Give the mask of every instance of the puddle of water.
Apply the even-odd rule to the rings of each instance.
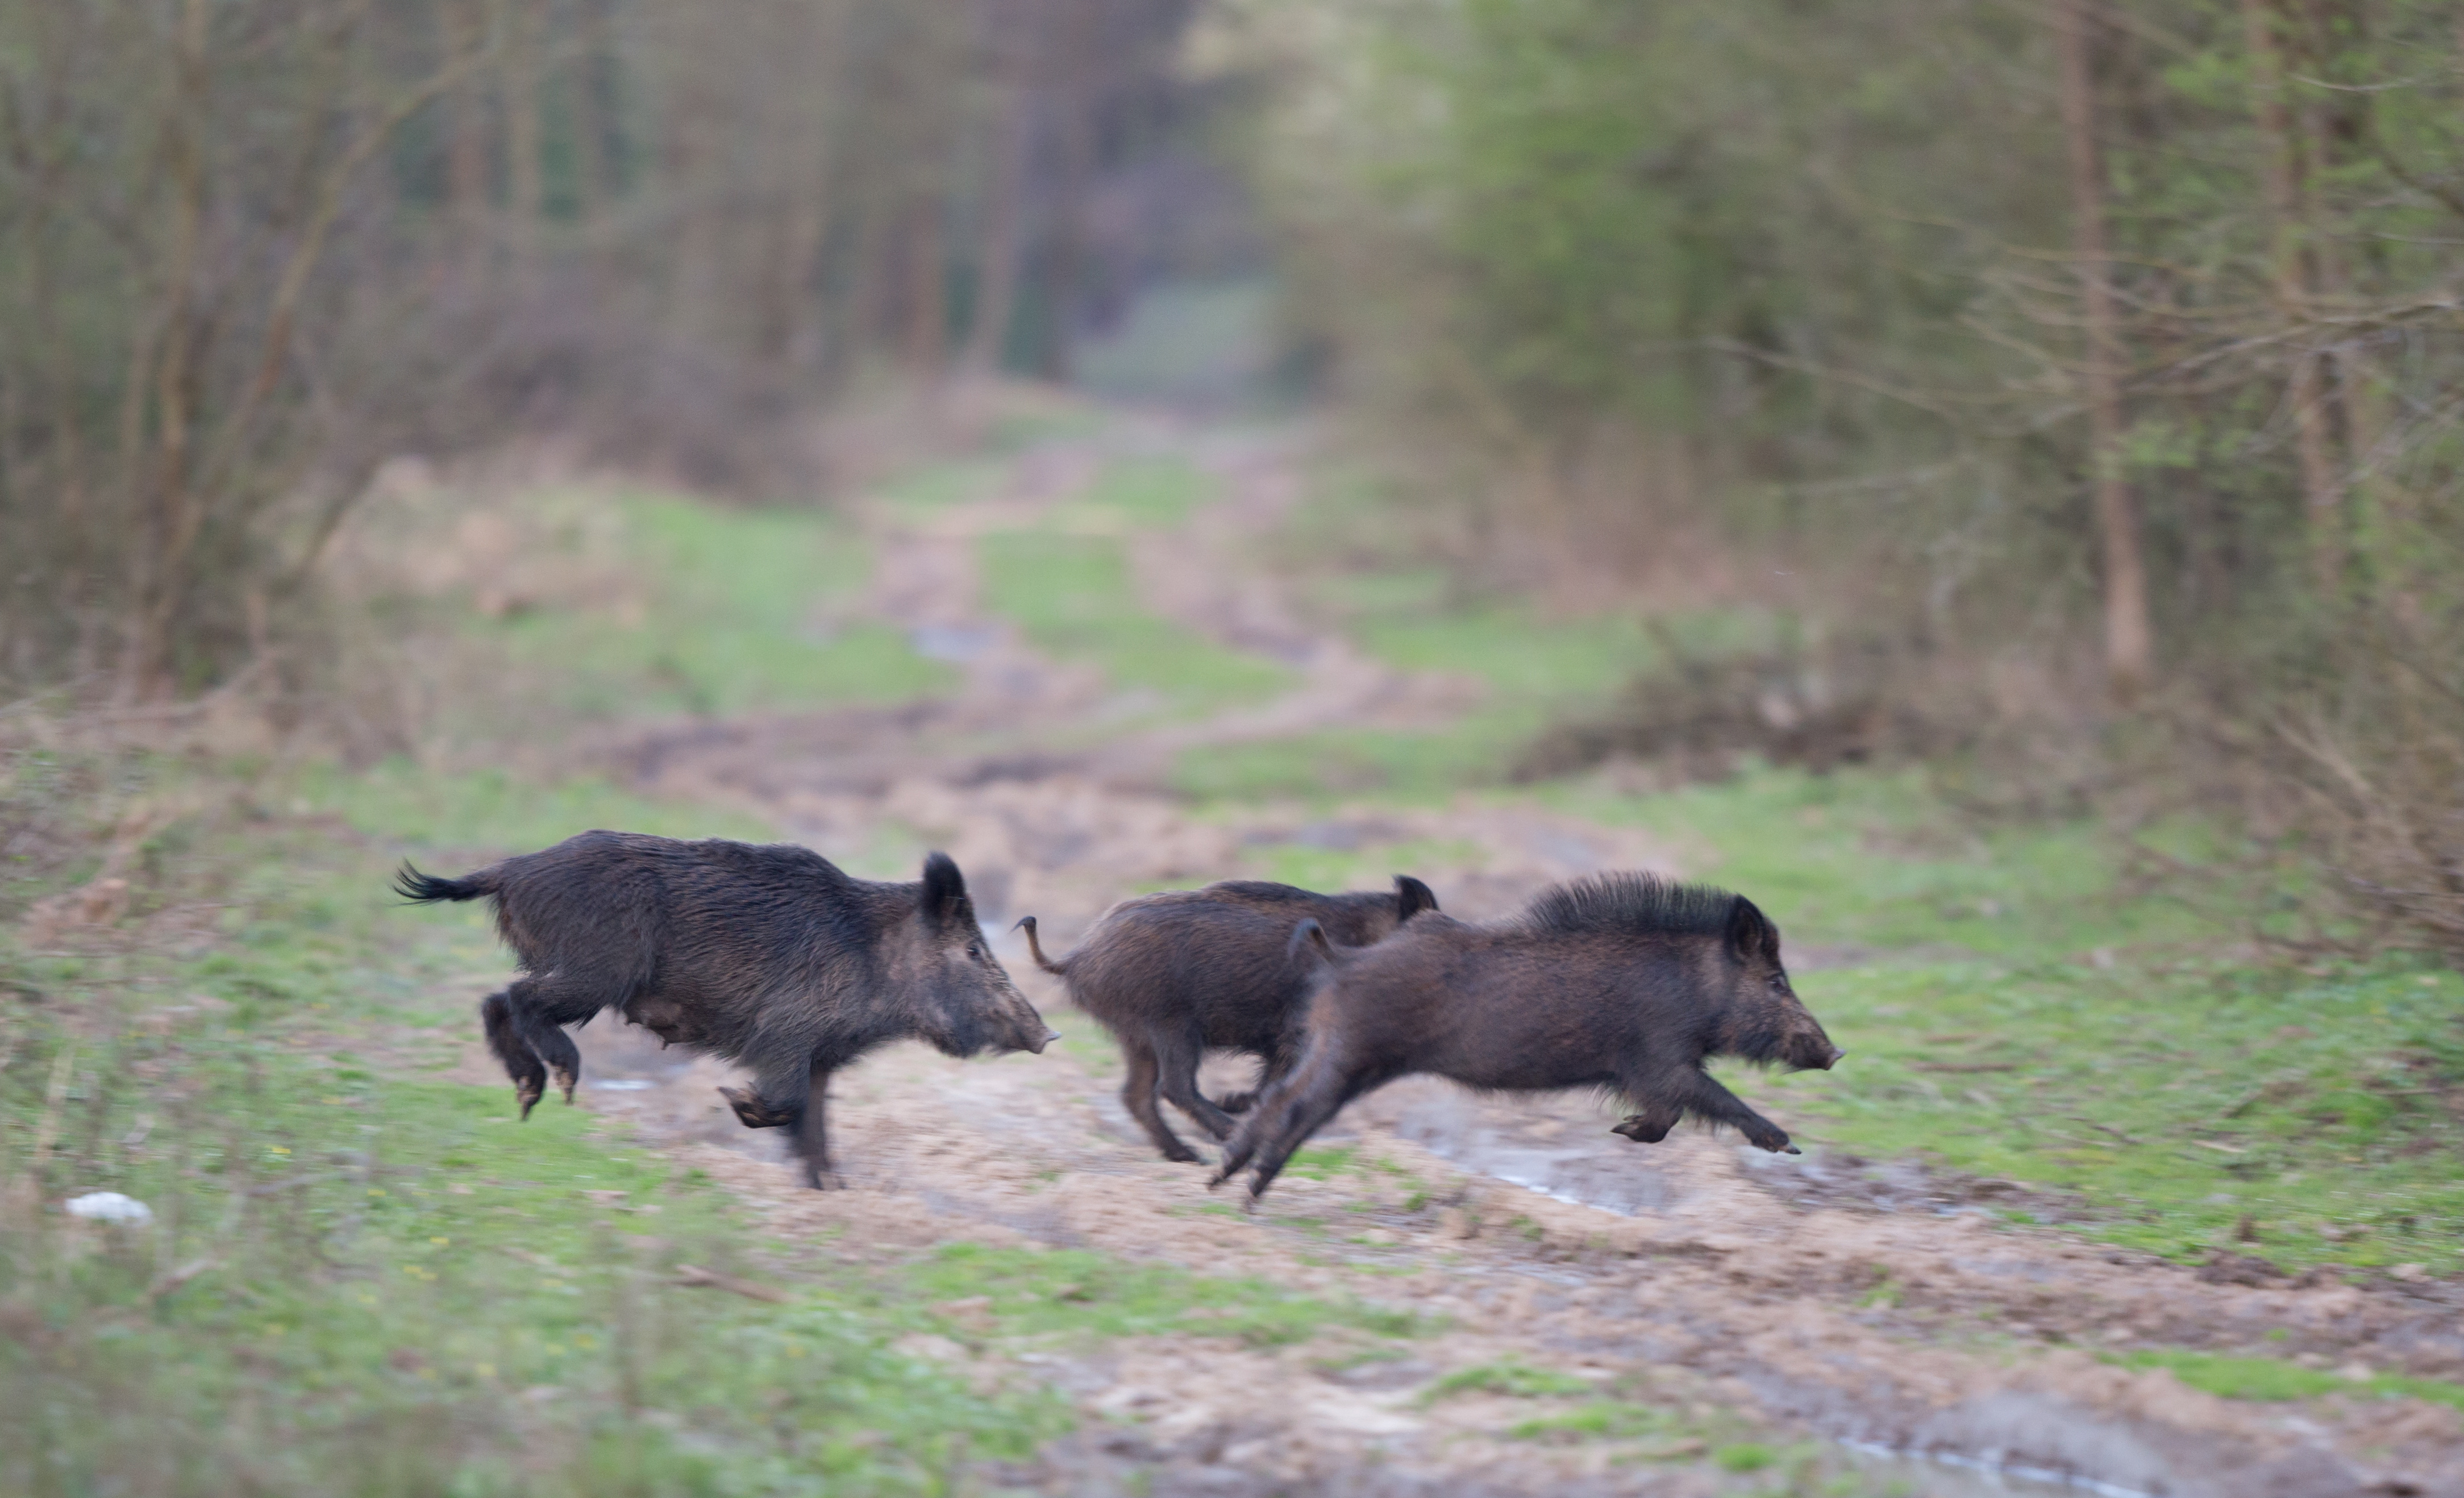
[[[658,1085],[647,1079],[628,1079],[586,1080],[587,1087],[598,1090],[620,1091],[648,1090]]]
[[[1905,1485],[1912,1498],[2006,1498],[2010,1495],[2036,1495],[2040,1498],[2095,1493],[2100,1498],[2152,1498],[2144,1490],[2022,1465],[2009,1466],[1954,1453],[1905,1453],[1868,1443],[1842,1442],[1837,1444],[1858,1456],[1859,1470],[1876,1477],[1895,1479]]]
[[[1442,1082],[1420,1086],[1408,1081],[1386,1090],[1394,1112],[1389,1122],[1397,1134],[1456,1163],[1560,1201],[1631,1216],[1664,1209],[1675,1202],[1675,1190],[1651,1157],[1629,1141],[1608,1134],[1609,1119],[1590,1116],[1525,1119],[1489,1116],[1479,1103]],[[1543,1135],[1549,1129],[1562,1130],[1561,1135]]]
[[[998,642],[999,634],[996,628],[982,626],[923,625],[910,629],[910,645],[916,653],[930,659],[959,664],[971,662],[980,657]]]

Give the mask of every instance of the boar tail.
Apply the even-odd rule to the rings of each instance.
[[[1313,950],[1315,958],[1331,965],[1337,961],[1336,953],[1320,923],[1315,918],[1306,918],[1296,925],[1287,940],[1287,959],[1299,958],[1308,951]]]
[[[484,870],[460,879],[440,878],[421,872],[407,860],[395,875],[390,888],[407,901],[421,904],[447,901],[466,901],[498,892],[499,881],[495,870]]]
[[[1021,918],[1013,929],[1022,930],[1025,933],[1028,948],[1033,960],[1039,968],[1053,975],[1066,977],[1067,970],[1067,959],[1058,962],[1048,959],[1040,945],[1037,918],[1031,914]]]

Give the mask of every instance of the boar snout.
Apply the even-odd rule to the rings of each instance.
[[[1001,1049],[1041,1054],[1047,1044],[1061,1037],[1045,1024],[1037,1010],[1023,999],[1014,998],[1004,1008],[1000,1042]]]
[[[1801,1033],[1791,1036],[1783,1047],[1782,1060],[1790,1067],[1796,1069],[1829,1069],[1846,1054],[1830,1042],[1827,1036],[1816,1031],[1811,1034]]]

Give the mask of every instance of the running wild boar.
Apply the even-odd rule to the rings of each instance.
[[[1710,1055],[1826,1070],[1843,1056],[1793,993],[1782,963],[1778,930],[1745,897],[1719,890],[1619,872],[1550,888],[1516,917],[1475,925],[1430,914],[1371,948],[1337,947],[1306,922],[1293,932],[1292,947],[1318,960],[1302,1060],[1281,1084],[1264,1093],[1231,1140],[1215,1183],[1250,1169],[1252,1197],[1262,1194],[1295,1150],[1352,1098],[1403,1075],[1431,1072],[1485,1090],[1542,1090],[1592,1085],[1611,1090],[1638,1111],[1612,1130],[1638,1142],[1659,1142],[1685,1115],[1738,1129],[1754,1146],[1796,1154],[1788,1137],[1702,1069]]]
[[[1063,978],[1072,1002],[1113,1033],[1129,1065],[1122,1101],[1167,1159],[1190,1163],[1200,1158],[1168,1127],[1157,1103],[1158,1092],[1221,1141],[1256,1094],[1248,1091],[1211,1102],[1197,1090],[1196,1071],[1209,1047],[1247,1052],[1263,1062],[1259,1092],[1286,1074],[1298,1060],[1305,1005],[1318,962],[1311,954],[1293,950],[1291,933],[1305,920],[1349,946],[1370,946],[1419,913],[1437,910],[1435,894],[1419,879],[1397,875],[1394,892],[1325,894],[1276,883],[1228,880],[1193,891],[1155,893],[1120,902],[1104,914],[1070,955],[1057,962],[1045,958],[1032,915],[1020,921],[1038,967]]]
[[[393,888],[414,903],[493,898],[499,931],[526,975],[480,1004],[487,1042],[513,1079],[525,1119],[553,1076],[569,1104],[579,1078],[580,1054],[561,1026],[582,1024],[608,1007],[674,1044],[740,1063],[755,1074],[753,1090],[721,1089],[745,1126],[789,1128],[811,1185],[833,1184],[825,1127],[825,1090],[830,1072],[889,1041],[914,1037],[960,1058],[986,1050],[1040,1052],[1054,1036],[986,948],[959,870],[944,853],[929,854],[917,884],[856,880],[806,848],[589,831],[543,851],[515,857],[459,879],[435,878],[405,864]]]

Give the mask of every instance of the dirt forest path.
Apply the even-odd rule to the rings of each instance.
[[[1415,869],[1458,914],[1502,914],[1550,881],[1610,867],[1684,871],[1649,841],[1500,797],[1423,811],[1195,813],[1159,786],[1167,756],[1193,743],[1284,736],[1337,724],[1436,725],[1466,701],[1462,682],[1398,671],[1309,628],[1253,552],[1300,493],[1299,455],[1287,438],[1141,431],[1216,476],[1215,496],[1172,530],[1125,542],[1140,601],[1227,648],[1280,662],[1297,681],[1271,700],[1188,720],[1112,731],[1101,675],[1045,656],[983,601],[977,540],[1050,518],[1113,456],[1104,436],[1028,450],[984,496],[927,512],[873,509],[876,573],[867,608],[962,672],[964,687],[929,706],[711,723],[627,746],[621,762],[645,789],[746,806],[825,854],[923,835],[959,859],[1011,970],[1066,1038],[1044,1055],[961,1063],[901,1046],[840,1074],[832,1119],[847,1190],[798,1188],[773,1137],[737,1129],[713,1090],[725,1072],[604,1025],[584,1031],[587,1106],[727,1183],[780,1240],[884,1260],[947,1242],[1083,1249],[1413,1311],[1442,1330],[1346,1355],[1324,1338],[1274,1349],[1182,1334],[1045,1352],[970,1333],[969,1307],[947,1308],[952,1333],[909,1347],[980,1378],[1053,1385],[1081,1408],[1080,1431],[1000,1480],[1050,1493],[1316,1493],[2109,1492],[2255,1498],[2464,1491],[2454,1411],[2407,1400],[2351,1401],[2333,1421],[2190,1391],[2168,1375],[2100,1362],[2104,1346],[2191,1341],[2214,1326],[2280,1327],[2370,1365],[2448,1308],[2337,1285],[2245,1287],[2047,1231],[2015,1230],[1971,1208],[1979,1191],[1826,1153],[1774,1158],[1699,1133],[1642,1148],[1607,1134],[1612,1115],[1588,1096],[1483,1099],[1428,1080],[1396,1085],[1353,1107],[1318,1139],[1326,1168],[1287,1176],[1255,1212],[1153,1153],[1115,1097],[1121,1067],[1109,1039],[1027,962],[1008,925],[1033,912],[1057,951],[1123,892],[1261,871],[1251,850],[1277,840],[1347,847],[1426,840],[1470,851]],[[1431,1399],[1439,1379],[1470,1368],[1527,1369],[1600,1390],[1556,1442],[1508,1436],[1544,1409],[1504,1374]],[[1740,1441],[1805,1444],[1829,1487],[1773,1488],[1779,1470],[1714,1460]]]

